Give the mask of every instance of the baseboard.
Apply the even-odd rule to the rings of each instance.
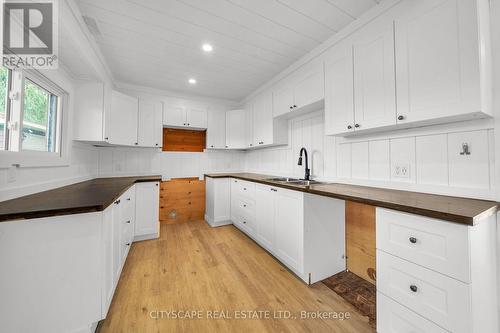
[[[152,233],[154,234],[139,235],[134,237],[133,243],[134,242],[149,240],[158,239],[159,237],[159,233]]]
[[[215,221],[209,217],[209,216],[205,214],[205,221],[212,227],[219,227],[221,226],[228,225],[232,224],[232,221],[230,220]]]

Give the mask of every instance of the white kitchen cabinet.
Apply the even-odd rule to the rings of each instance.
[[[225,145],[227,149],[246,149],[246,136],[245,121],[246,117],[245,114],[245,110],[231,110],[226,112],[225,130],[226,134],[226,145]]]
[[[395,81],[394,36],[393,22],[384,18],[384,19],[373,22],[367,27],[353,36],[353,57],[354,79],[354,117],[355,121],[354,126],[355,130],[364,130],[383,127],[396,124],[396,104]]]
[[[254,125],[253,122],[254,122],[253,115],[253,105],[251,104],[247,104],[245,108],[245,144],[246,148],[252,148],[254,144],[253,135],[254,135],[253,130]]]
[[[207,138],[206,149],[226,149],[226,115],[225,111],[215,110],[211,110],[208,112],[207,133]]]
[[[273,119],[272,109],[273,105],[272,106],[273,101],[271,93],[266,92],[256,97],[253,101],[253,147],[261,147],[275,145],[286,144],[288,136],[287,129],[287,122],[284,120],[277,120]]]
[[[206,189],[206,205],[205,220],[213,227],[224,225],[231,224],[231,184],[229,178],[212,178],[208,177],[205,179]]]
[[[264,185],[256,184],[255,189],[255,201],[256,231],[255,235],[256,239],[263,247],[269,251],[274,251],[275,225],[275,203],[274,188]]]
[[[138,145],[137,139],[138,137],[138,99],[116,91],[112,91],[111,107],[108,120],[107,129],[108,134],[107,141],[111,144],[117,145],[136,146]]]
[[[287,190],[280,188],[275,188],[275,215],[274,219],[275,237],[275,242],[274,246],[277,256],[290,267],[299,272],[303,272],[304,241],[304,196],[303,192]]]
[[[354,131],[354,87],[353,64],[353,52],[351,43],[345,42],[336,46],[327,53],[325,64],[325,135],[333,135]]]
[[[135,198],[136,196],[135,208],[134,241],[158,238],[160,230],[159,217],[159,182],[140,182],[135,184]]]
[[[426,0],[416,2],[407,0],[401,5],[395,20],[395,40],[398,124],[404,124],[415,122],[433,121],[435,124],[439,118],[445,121],[465,119],[464,116],[481,117],[491,114],[491,110],[484,107],[481,97],[481,88],[487,94],[489,87],[489,83],[481,87],[481,73],[488,47],[488,41],[482,39],[482,34],[487,32],[479,29],[477,0]]]
[[[205,108],[197,107],[191,107],[170,105],[166,105],[164,109],[163,120],[163,124],[165,127],[180,128],[205,129],[207,128],[207,111]]]
[[[283,80],[281,84],[273,91],[273,117],[277,117],[292,112],[320,110],[323,104],[317,102],[321,102],[325,96],[324,83],[324,68],[323,63],[318,63],[314,62],[307,65]]]
[[[139,99],[138,122],[138,135],[137,142],[140,147],[162,147],[162,136],[163,138],[162,127],[163,103],[143,99]]]

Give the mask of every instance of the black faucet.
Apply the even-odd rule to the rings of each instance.
[[[299,155],[298,165],[302,165],[302,156],[303,152],[305,156],[305,175],[304,180],[310,180],[310,170],[308,167],[308,156],[306,148],[302,147],[300,151],[300,157]]]

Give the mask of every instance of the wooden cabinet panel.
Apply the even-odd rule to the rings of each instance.
[[[376,211],[374,206],[347,201],[345,213],[346,217],[346,243],[347,269],[353,273],[372,283],[375,283],[376,277],[376,225],[375,221]]]
[[[205,213],[205,181],[197,178],[184,178],[182,179],[175,179],[168,181],[162,182],[160,188],[160,221],[170,223],[203,220]]]
[[[163,151],[173,151],[196,152],[203,152],[205,148],[206,144],[206,131],[199,131],[183,129],[179,129],[163,128]]]

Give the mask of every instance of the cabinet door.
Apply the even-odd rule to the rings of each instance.
[[[276,255],[287,265],[298,272],[302,274],[303,264],[303,232],[304,228],[303,217],[303,193],[295,191],[285,190],[280,188],[275,191],[275,242],[274,246]]]
[[[269,186],[261,185],[256,185],[255,191],[256,229],[256,239],[268,250],[273,252],[275,228],[274,224],[275,216],[275,189]]]
[[[353,61],[352,46],[348,43],[336,46],[327,56],[327,60],[325,64],[325,135],[334,135],[354,131],[354,111],[353,70]]]
[[[162,120],[161,118],[163,110],[163,105],[161,102],[157,102],[140,99],[139,101],[138,124],[138,137],[137,141],[140,147],[161,147],[162,129]]]
[[[102,307],[102,318],[105,318],[112,300],[114,291],[115,284],[113,272],[113,206],[106,209],[103,213],[103,252],[103,284]]]
[[[254,146],[268,145],[273,143],[273,125],[272,102],[272,96],[270,93],[266,93],[256,98],[253,109],[254,111]]]
[[[294,103],[294,93],[292,85],[283,85],[273,92],[273,117],[277,117],[292,111]]]
[[[299,73],[295,80],[294,91],[294,109],[306,106],[324,99],[325,93],[324,95],[325,80],[323,63],[311,67],[307,67],[302,73]]]
[[[254,136],[253,130],[254,126],[253,111],[253,106],[254,105],[250,104],[246,106],[245,111],[245,145],[248,149],[249,148],[253,147],[254,143]]]
[[[246,147],[245,132],[245,110],[232,110],[226,112],[226,148],[231,149],[243,149]]]
[[[135,184],[136,194],[136,208],[135,229],[134,236],[141,236],[155,234],[159,235],[159,182],[145,182]]]
[[[184,107],[178,106],[171,106],[165,105],[164,109],[163,120],[163,124],[167,126],[182,127],[187,127],[186,109]]]
[[[368,27],[354,37],[353,49],[354,67],[354,98],[355,120],[355,129],[367,129],[374,128],[396,124],[396,98],[395,75],[394,43],[393,22],[389,21],[388,23],[385,17],[383,22],[374,22]]]
[[[133,146],[137,145],[138,111],[138,99],[121,93],[116,91],[112,91],[111,110],[109,119],[106,123],[107,129],[107,133],[109,133],[109,142],[113,144]]]
[[[117,285],[121,271],[121,242],[122,222],[121,224],[122,218],[121,209],[122,201],[116,201],[113,205],[112,223],[113,225],[112,229],[113,231],[113,246],[112,250],[113,264],[113,277],[114,285]]]
[[[474,112],[481,111],[480,94],[478,29],[476,0],[423,0],[421,1],[407,1],[401,9],[402,13],[395,21],[397,102],[398,123],[413,122]]]
[[[206,109],[196,108],[191,108],[187,109],[187,126],[194,128],[198,128],[202,129],[207,128],[207,111]]]
[[[211,110],[208,112],[207,131],[207,143],[206,147],[209,149],[224,149],[226,145],[226,113],[223,111],[215,110]]]

